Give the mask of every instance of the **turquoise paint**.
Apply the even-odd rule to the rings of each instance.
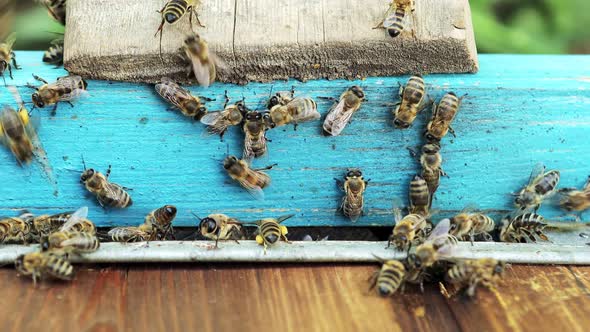
[[[285,224],[294,226],[352,225],[347,219],[334,214],[342,196],[332,178],[342,176],[346,167],[360,167],[371,181],[366,193],[366,214],[354,225],[393,225],[391,206],[393,197],[405,198],[409,180],[419,167],[405,148],[419,147],[427,113],[421,114],[412,129],[400,131],[390,127],[389,104],[394,102],[398,81],[405,82],[407,77],[379,77],[358,81],[328,81],[255,83],[244,86],[215,84],[208,89],[189,87],[194,94],[217,99],[207,104],[211,111],[221,108],[225,89],[234,101],[244,97],[251,109],[261,105],[271,91],[288,90],[295,85],[297,95],[338,97],[345,88],[353,84],[364,86],[368,100],[341,136],[328,138],[320,135],[321,122],[301,124],[295,132],[290,126],[269,131],[269,157],[254,162],[255,166],[279,163],[270,173],[273,183],[265,190],[266,200],[257,201],[227,177],[221,166],[228,143],[232,154],[241,155],[241,134],[238,128],[231,128],[222,143],[217,136],[207,136],[204,126],[167,109],[150,85],[96,81],[89,81],[89,96],[74,102],[75,108],[61,104],[55,117],[50,117],[50,109],[42,110],[42,126],[39,132],[59,183],[59,197],[52,196],[53,190],[36,165],[20,168],[7,150],[0,150],[0,215],[15,215],[22,208],[37,213],[53,213],[86,205],[90,207],[90,217],[100,226],[140,224],[148,212],[164,204],[174,204],[180,209],[175,224],[186,226],[197,224],[190,212],[202,215],[223,212],[246,220],[295,213]],[[447,90],[468,95],[454,124],[458,137],[446,137],[443,141],[444,168],[450,178],[443,178],[434,205],[442,217],[470,203],[476,203],[494,214],[511,209],[510,192],[518,190],[527,180],[532,167],[539,161],[562,172],[561,186],[582,186],[590,172],[590,56],[536,56],[480,55],[481,71],[475,75],[426,75],[430,95],[438,100]],[[86,198],[77,170],[82,170],[81,154],[89,166],[104,172],[109,164],[113,166],[112,181],[131,188],[134,204],[130,209],[103,211],[92,198]],[[17,59],[24,70],[13,71],[16,79],[7,83],[17,85],[25,100],[30,100],[31,91],[24,86],[34,73],[52,81],[66,72],[41,63],[41,52],[17,52]],[[9,92],[0,85],[0,104],[15,105]],[[545,206],[539,211],[547,216],[562,215],[555,207]],[[331,104],[328,100],[317,99],[319,110],[324,116]]]

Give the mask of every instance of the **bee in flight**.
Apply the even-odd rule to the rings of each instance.
[[[288,93],[282,92],[278,92],[275,96],[271,97],[268,104],[270,110],[265,119],[269,128],[273,128],[293,123],[296,130],[298,123],[311,121],[320,119],[321,115],[317,110],[317,104],[312,98],[294,97],[294,92]]]
[[[26,213],[18,217],[0,218],[0,243],[7,243],[28,244],[33,238],[33,230]]]
[[[23,275],[31,276],[35,286],[38,279],[53,278],[63,280],[72,280],[74,276],[74,268],[65,256],[52,251],[46,251],[44,252],[34,252],[18,256],[15,261],[15,265],[17,272]]]
[[[554,194],[560,179],[560,172],[556,170],[551,170],[546,172],[546,167],[541,163],[536,164],[536,165],[531,173],[528,184],[517,193],[514,202],[516,207],[523,211],[532,210],[537,211],[543,201]]]
[[[585,185],[581,191],[576,188],[563,188],[558,191],[560,195],[560,199],[559,203],[561,208],[567,211],[572,211],[581,212],[586,210],[590,208],[590,176]],[[578,215],[576,219],[581,219]]]
[[[495,229],[495,223],[492,218],[482,213],[473,212],[476,208],[472,206],[468,206],[461,211],[461,212],[450,219],[451,224],[449,233],[461,240],[469,239],[472,244],[476,236],[482,236],[485,241],[493,241],[492,236],[489,234]]]
[[[224,241],[231,240],[236,241],[244,239],[244,231],[242,228],[242,224],[239,220],[230,217],[224,214],[211,214],[202,219],[196,216],[200,221],[199,226],[199,231],[202,236],[209,239],[215,240],[215,248],[218,248],[218,241],[220,240]]]
[[[261,171],[272,169],[276,164],[259,169],[251,169],[246,161],[237,159],[235,156],[229,156],[224,159],[223,164],[224,168],[232,179],[239,182],[241,186],[247,190],[255,199],[264,199],[263,189],[269,185],[271,181],[270,176]]]
[[[395,221],[395,225],[391,234],[388,240],[388,249],[393,243],[397,250],[407,250],[409,251],[412,245],[418,245],[423,243],[432,230],[431,224],[427,221],[425,217],[419,214],[409,214],[402,218],[401,203],[396,199],[393,204],[393,209]]]
[[[288,233],[287,227],[283,225],[280,225],[282,222],[294,216],[292,213],[291,215],[287,215],[276,218],[268,218],[260,220],[255,223],[258,227],[256,238],[255,238],[257,243],[264,246],[264,253],[266,254],[267,247],[276,244],[280,240],[290,243],[286,236]]]
[[[246,113],[243,128],[245,135],[244,142],[243,159],[249,161],[253,158],[261,157],[267,153],[267,141],[266,132],[267,128],[263,113],[256,111],[250,111]]]
[[[516,216],[507,216],[502,220],[503,226],[500,233],[500,241],[505,242],[520,243],[537,242],[537,237],[545,241],[549,241],[548,237],[544,234],[544,230],[547,224],[542,216],[535,213],[524,213]]]
[[[230,126],[235,126],[241,124],[247,111],[247,109],[242,100],[236,103],[228,106],[225,106],[223,111],[215,112],[211,112],[204,115],[201,119],[201,123],[208,125],[208,131],[212,134],[219,134],[222,140],[225,133]]]
[[[197,10],[201,4],[201,0],[169,0],[160,11],[157,12],[161,14],[161,23],[156,32],[154,37],[160,34],[160,46],[159,50],[160,58],[162,58],[162,37],[164,25],[166,23],[172,25],[176,23],[188,12],[189,14],[189,21],[191,30],[193,29],[192,24],[192,19],[193,15],[196,17],[198,25],[202,27],[205,27],[200,21]]]
[[[347,170],[344,180],[335,179],[337,186],[343,190],[345,194],[340,205],[340,209],[344,216],[348,217],[352,222],[356,222],[364,212],[364,195],[367,185],[370,180],[364,180],[363,175],[361,170],[356,168],[352,168]]]
[[[407,22],[407,17],[409,17],[411,12],[415,11],[415,0],[393,0],[390,5],[389,9],[386,11],[384,19],[378,23],[379,24],[373,28],[378,30],[379,28],[386,29],[389,35],[393,38],[399,36],[406,26]]]
[[[111,171],[111,164],[106,172],[106,176],[99,172],[98,172],[91,168],[87,169],[84,160],[83,161],[84,170],[81,176],[81,181],[89,192],[95,195],[100,205],[104,208],[108,207],[123,208],[129,207],[133,204],[131,197],[127,192],[128,188],[123,187],[117,184],[108,181]]]
[[[177,208],[172,205],[166,205],[152,211],[147,215],[145,219],[144,224],[152,228],[153,232],[152,240],[166,240],[169,234],[173,240],[175,238],[172,223],[175,217],[177,212]]]
[[[191,117],[198,121],[205,115],[207,114],[207,109],[198,97],[193,96],[189,91],[183,88],[178,84],[169,78],[163,76],[160,83],[155,85],[155,89],[160,96],[165,100],[181,111],[184,116]]]
[[[17,64],[15,54],[13,50],[13,46],[16,40],[16,34],[12,32],[6,39],[3,43],[0,43],[0,75],[2,76],[5,86],[6,84],[6,80],[4,74],[5,71],[8,70],[10,78],[13,79],[12,70],[12,66],[15,69],[21,69]]]
[[[458,261],[457,263],[448,270],[445,279],[449,282],[463,288],[466,288],[466,293],[469,297],[473,297],[475,295],[475,291],[478,285],[481,285],[487,288],[493,288],[498,280],[502,275],[505,269],[506,264],[497,260],[488,258],[474,260],[468,259]]]
[[[37,0],[45,6],[50,16],[62,25],[66,25],[66,0]]]
[[[456,136],[451,124],[459,110],[462,102],[466,95],[459,98],[452,91],[443,96],[438,105],[433,102],[432,117],[428,124],[425,132],[425,136],[428,142],[432,143],[435,142],[439,142],[449,131],[454,136]]]
[[[226,68],[225,64],[215,53],[210,50],[207,42],[197,34],[192,34],[185,39],[183,47],[184,55],[188,63],[187,70],[187,74],[193,73],[199,85],[207,87],[215,81],[217,74],[217,68]]]
[[[64,39],[57,39],[52,41],[50,46],[44,53],[42,60],[45,63],[52,64],[58,67],[63,65]]]
[[[404,264],[397,260],[385,260],[375,256],[382,265],[381,269],[375,272],[370,279],[370,290],[377,287],[377,291],[380,296],[385,297],[391,296],[401,287],[403,287],[403,283],[405,278],[406,272]]]
[[[352,86],[341,95],[340,98],[330,110],[325,119],[323,125],[323,130],[325,135],[334,136],[338,136],[350,121],[354,113],[359,110],[363,101],[365,101],[365,95],[363,90],[358,86]]]
[[[424,81],[421,76],[411,76],[405,87],[400,85],[399,92],[400,101],[397,103],[393,113],[394,117],[393,124],[396,128],[407,129],[412,125],[419,112],[429,105],[425,102],[426,96],[426,91]]]
[[[44,84],[39,88],[27,83],[27,87],[37,90],[32,95],[32,99],[33,103],[36,107],[43,108],[47,106],[54,105],[52,112],[52,116],[56,114],[57,108],[59,102],[66,102],[73,107],[72,100],[86,93],[87,93],[87,82],[79,76],[67,76],[58,78],[56,82],[52,83],[49,83],[39,76],[33,75],[34,78]]]
[[[41,248],[45,251],[49,250],[60,251],[66,254],[77,253],[75,254],[93,252],[98,250],[100,244],[96,234],[96,227],[91,221],[87,219],[88,211],[88,207],[82,207],[70,215],[69,219],[62,225],[58,231],[52,233],[48,236],[41,239]]]

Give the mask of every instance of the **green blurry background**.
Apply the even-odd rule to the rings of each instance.
[[[590,53],[590,0],[470,0],[471,5],[478,49],[480,53]],[[45,49],[49,41],[56,38],[55,34],[47,32],[63,32],[63,28],[49,17],[45,9],[31,0],[20,0],[15,2],[16,6],[13,27],[18,33],[17,49]]]

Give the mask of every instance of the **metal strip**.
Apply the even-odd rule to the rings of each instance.
[[[254,241],[228,242],[220,243],[220,248],[214,250],[212,242],[204,241],[167,241],[159,242],[124,244],[118,243],[103,243],[97,252],[77,257],[72,257],[72,261],[79,263],[158,263],[181,262],[315,262],[375,262],[374,255],[388,259],[400,259],[405,257],[405,253],[385,248],[386,242],[346,241],[294,242],[290,244],[282,242],[268,249],[265,255],[263,248]],[[555,244],[525,244],[491,243],[480,242],[473,245],[467,242],[461,242],[456,258],[494,258],[513,263],[590,265],[590,246]],[[39,249],[37,245],[28,246],[16,245],[10,245],[0,248],[0,264],[11,264],[18,255]]]

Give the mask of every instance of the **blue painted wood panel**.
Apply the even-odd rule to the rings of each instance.
[[[231,128],[223,143],[215,136],[207,136],[204,126],[167,110],[168,106],[155,94],[153,86],[111,82],[89,81],[89,96],[75,102],[75,108],[61,104],[56,116],[51,118],[49,109],[43,110],[40,133],[58,181],[59,196],[52,196],[53,190],[36,165],[20,169],[8,151],[0,150],[0,215],[12,215],[22,208],[38,213],[51,213],[86,205],[90,206],[90,217],[101,226],[138,224],[149,211],[164,204],[175,204],[179,209],[176,225],[196,225],[191,212],[203,215],[222,212],[247,220],[292,213],[297,215],[285,223],[292,226],[352,225],[347,219],[335,214],[341,195],[332,178],[341,177],[346,167],[361,167],[371,182],[366,193],[366,214],[354,225],[393,225],[391,205],[393,197],[406,198],[409,179],[418,171],[418,165],[409,155],[406,147],[419,147],[428,111],[421,114],[411,130],[402,131],[391,128],[390,104],[395,101],[398,81],[405,82],[407,77],[380,77],[357,81],[328,81],[255,83],[244,86],[216,84],[209,88],[191,87],[192,93],[217,99],[207,104],[210,110],[221,109],[225,89],[234,101],[243,97],[251,108],[261,105],[271,91],[287,90],[295,85],[297,95],[336,97],[351,84],[363,86],[369,100],[354,117],[353,121],[338,138],[320,136],[321,122],[301,124],[295,132],[290,126],[267,132],[270,139],[268,158],[254,161],[255,166],[279,163],[270,173],[273,183],[265,190],[266,200],[257,201],[227,177],[221,166],[228,144],[232,154],[241,155],[242,135],[237,128]],[[437,99],[448,91],[468,95],[454,124],[458,138],[446,137],[443,142],[444,169],[450,176],[443,179],[433,206],[443,216],[462,209],[466,204],[474,203],[494,213],[510,210],[512,201],[508,194],[526,183],[531,169],[538,161],[562,171],[562,186],[582,186],[590,172],[590,56],[533,56],[481,55],[481,73],[458,75],[430,75],[426,77],[430,96]],[[134,204],[130,209],[103,211],[92,198],[87,198],[76,171],[82,169],[81,154],[90,167],[105,171],[109,164],[113,165],[112,181],[131,188]],[[63,70],[42,64],[40,52],[18,52],[17,57],[24,70],[15,71],[14,83],[28,101],[31,91],[24,86],[34,73],[51,81],[67,73]],[[12,97],[4,87],[0,87],[0,104],[14,104]],[[317,99],[320,112],[325,115],[331,105],[329,101]],[[540,211],[548,216],[561,215],[555,207],[545,206]]]

